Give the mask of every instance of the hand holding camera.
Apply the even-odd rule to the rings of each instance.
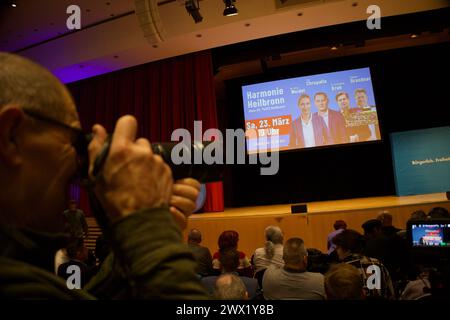
[[[168,205],[172,194],[172,186],[173,182],[170,168],[159,155],[153,154],[149,140],[142,138],[136,139],[137,125],[136,119],[131,116],[123,116],[117,121],[107,157],[102,167],[100,176],[96,177],[95,192],[98,199],[111,221],[119,219],[141,209],[160,207],[164,205]],[[89,146],[89,172],[92,176],[95,160],[101,151],[107,139],[106,129],[96,124],[93,128],[93,138]]]

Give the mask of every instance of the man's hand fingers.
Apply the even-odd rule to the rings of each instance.
[[[198,198],[201,186],[200,182],[192,178],[186,178],[182,179],[176,180],[173,186],[173,194],[176,195],[188,198],[194,201],[195,202]]]
[[[116,124],[111,145],[112,150],[115,146],[120,145],[129,141],[134,143],[136,139],[137,127],[137,121],[134,116],[126,115],[119,118]]]
[[[144,138],[140,138],[136,140],[136,144],[149,149],[151,150],[149,151],[153,150],[151,148],[151,145],[148,139]]]
[[[178,226],[180,226],[181,230],[184,230],[187,226],[187,218],[181,211],[174,207],[170,207],[170,212],[171,214]]]
[[[170,199],[170,206],[177,208],[179,211],[183,212],[184,216],[188,217],[195,209],[196,208],[196,204],[195,200],[187,199],[189,198],[173,195]]]
[[[93,169],[93,164],[95,159],[102,148],[105,142],[107,137],[107,133],[103,126],[97,124],[92,127],[93,138],[88,147],[89,159],[89,172],[91,173]]]

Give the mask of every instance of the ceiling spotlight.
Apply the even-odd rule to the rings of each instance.
[[[203,18],[200,13],[199,0],[186,0],[185,5],[185,7],[187,11],[192,17],[196,23],[202,22]]]
[[[18,6],[14,3],[12,3],[11,6],[15,8]]]
[[[225,4],[225,9],[223,13],[224,16],[233,16],[238,15],[238,11],[236,7],[235,7],[233,3],[237,1],[234,0],[223,0]]]
[[[420,36],[416,33],[414,33],[410,35],[411,40],[412,39],[414,39]]]

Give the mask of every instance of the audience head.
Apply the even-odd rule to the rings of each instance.
[[[69,210],[74,211],[77,209],[77,204],[76,200],[71,199],[69,202]]]
[[[70,239],[68,244],[66,248],[66,251],[69,258],[73,260],[74,259],[82,261],[86,259],[83,258],[88,258],[83,256],[84,254],[84,242],[83,238],[79,238],[75,237]]]
[[[332,266],[325,276],[325,289],[328,300],[359,300],[363,299],[365,295],[363,287],[363,282],[360,274],[357,268],[352,265],[344,263],[342,263]]]
[[[382,228],[382,222],[378,219],[370,219],[362,224],[362,227],[364,231],[364,235],[370,237],[374,237],[380,234],[381,234]]]
[[[283,257],[285,264],[285,268],[296,270],[306,270],[307,264],[308,263],[307,259],[308,253],[305,247],[304,242],[301,238],[291,238],[285,242],[283,249]]]
[[[76,129],[81,129],[74,103],[68,91],[61,82],[46,69],[25,58],[10,53],[0,53],[0,187],[2,191],[0,198],[0,206],[2,213],[0,223],[47,232],[61,232],[64,227],[59,216],[67,207],[67,190],[77,170],[76,151],[73,143]]]
[[[221,264],[223,274],[224,273],[228,273],[237,272],[237,271],[239,264],[239,252],[235,249],[228,249],[226,250],[221,252],[219,259],[220,264]]]
[[[202,240],[202,236],[200,231],[197,229],[191,229],[188,234],[188,243],[193,244],[200,244]]]
[[[364,243],[362,235],[358,232],[354,230],[348,229],[335,236],[332,241],[336,246],[336,251],[340,260],[343,260],[347,256],[353,253],[357,253],[358,254],[362,252]]]
[[[377,219],[381,221],[383,227],[387,227],[392,226],[393,216],[387,211],[383,211],[378,214]]]
[[[428,214],[429,218],[434,219],[445,219],[450,218],[450,214],[449,212],[446,208],[440,207],[436,207],[432,209],[431,209],[429,213]]]
[[[415,220],[422,220],[427,219],[428,216],[427,215],[423,210],[416,210],[418,211],[414,211],[411,215],[410,219]]]
[[[274,256],[274,245],[277,244],[283,244],[283,234],[281,230],[278,226],[268,226],[265,230],[265,239],[266,237],[265,249],[266,257],[270,259]]]
[[[245,285],[239,276],[233,275],[235,274],[223,274],[217,278],[215,285],[214,296],[216,299],[223,300],[248,300],[248,293]]]
[[[347,225],[345,221],[341,220],[336,220],[333,226],[335,230],[344,229],[348,228],[347,227]]]
[[[239,235],[236,231],[232,230],[228,230],[221,233],[219,237],[218,242],[219,250],[222,251],[229,249],[237,249],[239,239]]]

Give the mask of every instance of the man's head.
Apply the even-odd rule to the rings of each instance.
[[[362,89],[358,89],[356,90],[355,91],[355,99],[357,103],[358,107],[363,108],[367,107],[368,103],[368,98],[366,90]]]
[[[327,295],[327,299],[332,300],[359,300],[364,298],[365,294],[364,294],[362,278],[357,268],[349,264],[343,263],[332,266],[325,276],[325,290]]]
[[[267,241],[270,241],[275,244],[282,244],[283,242],[283,234],[281,229],[277,226],[268,226],[265,230],[265,237]]]
[[[383,227],[388,227],[393,225],[393,216],[387,211],[383,211],[378,214],[377,219],[381,221]]]
[[[362,224],[362,227],[364,231],[364,235],[368,237],[375,237],[379,236],[382,232],[382,229],[383,225],[380,219],[371,219],[369,220],[368,220]]]
[[[345,92],[339,92],[336,96],[336,100],[338,104],[341,111],[342,112],[343,112],[349,109],[350,105],[349,107],[350,100],[349,102],[349,95]]]
[[[333,237],[332,241],[336,246],[336,251],[340,260],[342,260],[350,254],[355,253],[361,253],[363,249],[363,239],[362,235],[358,232],[350,229],[346,229],[337,235]]]
[[[188,234],[188,243],[193,244],[200,244],[202,240],[202,236],[200,231],[197,229],[191,229]]]
[[[334,224],[333,225],[333,226],[335,230],[346,229],[347,227],[347,225],[345,221],[341,220],[336,220]]]
[[[76,200],[73,200],[73,199],[69,201],[69,210],[73,211],[77,210],[77,204]]]
[[[320,112],[326,112],[328,109],[328,98],[325,92],[317,92],[314,96],[314,102],[317,108]]]
[[[237,276],[233,274],[223,274],[217,278],[215,285],[214,296],[216,299],[223,300],[248,300],[248,293],[245,285],[241,279]]]
[[[432,208],[428,214],[428,217],[432,219],[448,219],[450,218],[450,214],[448,210],[446,208],[442,207],[434,207],[433,210]]]
[[[307,264],[307,258],[308,254],[304,244],[304,241],[300,238],[291,238],[284,243],[283,252],[283,258],[285,262],[285,267],[289,269],[301,271],[306,270]]]
[[[19,227],[25,227],[48,232],[59,231],[62,227],[59,217],[67,203],[65,195],[71,179],[75,175],[77,167],[76,151],[73,145],[75,138],[73,128],[81,129],[74,103],[68,91],[49,71],[27,59],[9,53],[0,53],[0,186],[2,190],[0,197],[0,208],[2,212],[0,222]]]
[[[305,94],[303,94],[299,97],[298,101],[298,105],[301,113],[304,117],[309,118],[311,111],[311,103],[309,95]]]

